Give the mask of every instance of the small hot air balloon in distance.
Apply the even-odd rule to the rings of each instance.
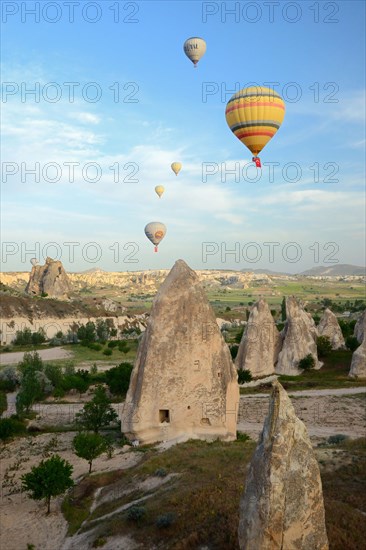
[[[147,237],[155,246],[154,251],[158,253],[158,246],[162,240],[165,236],[167,229],[163,223],[159,222],[151,222],[146,225],[144,230]]]
[[[39,262],[37,258],[32,258],[30,261],[30,262],[32,266],[36,266],[39,265]]]
[[[186,55],[192,62],[196,68],[198,62],[206,52],[206,42],[202,38],[196,37],[191,37],[184,42],[183,48]]]
[[[171,165],[171,167],[176,176],[177,176],[180,171],[182,167],[182,164],[179,162],[173,162]]]
[[[159,185],[155,187],[155,191],[159,197],[160,199],[163,193],[164,193],[165,189],[163,186]]]
[[[234,134],[251,152],[254,155],[252,159],[255,163],[257,167],[262,167],[258,155],[265,146],[274,136],[281,125],[285,114],[285,104],[281,96],[276,92],[269,88],[258,86],[253,86],[241,90],[233,95],[227,104],[225,113],[228,126]]]

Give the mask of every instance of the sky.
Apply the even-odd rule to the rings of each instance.
[[[111,272],[169,268],[181,257],[194,269],[268,269],[297,273],[318,265],[365,264],[365,33],[365,5],[363,1],[312,2],[258,1],[242,2],[154,1],[2,1],[2,170],[1,185],[2,271],[28,271],[35,256],[42,264],[46,256],[61,260],[67,271],[76,272],[98,267]],[[235,91],[253,84],[274,88],[285,99],[286,113],[281,128],[261,153],[262,169],[258,171],[251,161],[251,154],[229,129],[225,119],[226,104]],[[207,42],[207,51],[195,69],[182,50],[185,39],[199,35]],[[168,229],[157,254],[144,234],[144,226],[151,221],[162,221]],[[176,160],[184,165],[177,178],[169,166]],[[160,200],[154,191],[156,184],[166,189]]]

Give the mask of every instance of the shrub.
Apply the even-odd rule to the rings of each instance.
[[[145,508],[137,506],[133,506],[127,510],[127,516],[128,520],[136,522],[139,522],[146,517],[146,512]]]
[[[309,354],[303,358],[299,361],[298,367],[301,369],[305,370],[309,370],[315,367],[315,360],[313,356],[310,354]]]
[[[335,435],[328,437],[327,442],[331,445],[336,445],[341,443],[348,439],[349,439],[349,437],[343,434],[335,434]]]
[[[328,336],[319,336],[316,341],[318,354],[320,358],[326,357],[327,356],[331,353],[332,349],[332,347],[330,339]]]
[[[118,344],[118,350],[126,354],[130,351],[130,347],[128,345],[126,341],[120,341]]]
[[[8,418],[0,419],[0,440],[4,441],[14,436],[25,432],[25,423],[16,418],[10,417],[12,418]]]
[[[112,341],[111,340],[108,344],[108,347],[113,349],[114,348],[118,346],[119,344],[120,343],[116,340]]]
[[[20,382],[18,373],[15,367],[9,366],[5,366],[0,372],[0,389],[6,392],[10,392],[14,391],[16,387]]]
[[[252,380],[252,376],[250,371],[245,369],[239,369],[238,372],[238,383],[241,384],[246,383],[244,382],[249,382]]]
[[[358,348],[360,344],[355,336],[348,336],[346,339],[345,344],[346,342],[346,346],[349,350],[353,352]]]
[[[112,349],[108,348],[104,350],[103,353],[103,354],[107,356],[111,356],[113,352]]]
[[[163,478],[167,476],[167,472],[164,468],[160,468],[155,471],[154,476]]]
[[[159,528],[166,528],[170,526],[171,526],[175,519],[175,515],[172,513],[168,513],[158,517],[156,521],[156,526]]]
[[[86,344],[88,348],[96,351],[100,351],[102,349],[102,345],[98,343],[92,342]]]
[[[7,410],[7,400],[6,393],[0,390],[0,416],[1,416],[3,412]]]
[[[241,432],[237,431],[236,436],[236,441],[241,442],[245,442],[251,439],[249,435],[243,432]]]

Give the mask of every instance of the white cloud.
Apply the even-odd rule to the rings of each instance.
[[[82,123],[99,124],[101,119],[100,118],[100,117],[91,113],[85,112],[77,112],[69,115],[71,119],[72,118]]]

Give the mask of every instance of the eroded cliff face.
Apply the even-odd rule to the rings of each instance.
[[[30,295],[35,296],[47,295],[52,298],[58,298],[63,300],[68,299],[72,289],[71,284],[61,262],[50,259],[52,258],[47,257],[44,265],[34,265],[30,274],[29,281],[26,287],[25,292]]]
[[[273,385],[268,414],[265,420],[263,430],[249,467],[244,493],[241,500],[238,536],[241,550],[325,550],[329,548],[327,538],[321,480],[319,469],[305,425],[296,415],[292,404],[284,388],[276,381]]]
[[[196,274],[183,260],[178,260],[161,286],[154,300],[146,330],[140,343],[122,415],[122,430],[130,438],[146,443],[192,437],[207,439],[220,438],[227,440],[235,439],[239,393],[236,370],[232,362],[229,350],[222,336],[213,311],[209,304]]]

